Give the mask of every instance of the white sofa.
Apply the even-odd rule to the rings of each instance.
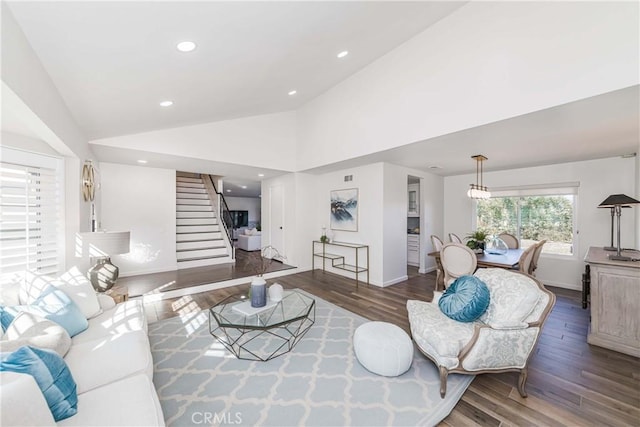
[[[72,338],[70,348],[64,359],[76,383],[78,396],[78,413],[56,424],[62,426],[164,426],[164,419],[153,381],[153,364],[147,332],[147,324],[142,301],[131,300],[116,305],[111,297],[98,293],[99,310],[97,315],[88,319],[89,327]],[[3,397],[0,401],[0,425],[56,425],[42,394],[35,381],[30,375],[7,372],[0,372],[0,393]],[[23,303],[24,298],[15,297]],[[6,288],[3,292],[6,298]]]
[[[247,251],[254,251],[261,250],[261,232],[250,229],[246,229],[244,234],[238,235],[237,248]]]

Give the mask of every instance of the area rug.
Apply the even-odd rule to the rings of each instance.
[[[473,376],[449,374],[446,398],[442,400],[439,393],[439,375],[436,366],[416,349],[411,369],[399,377],[388,378],[371,373],[361,366],[355,357],[352,340],[355,329],[368,320],[314,296],[316,303],[316,322],[290,352],[267,362],[238,360],[209,334],[208,311],[201,311],[149,324],[149,335],[154,362],[154,380],[167,426],[219,425],[278,426],[434,426],[449,414],[471,382]]]

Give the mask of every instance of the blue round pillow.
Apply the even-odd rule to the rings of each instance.
[[[474,276],[465,275],[458,278],[450,285],[440,299],[438,304],[440,309],[445,315],[454,320],[461,322],[472,322],[476,320],[487,310],[490,300],[490,293],[485,283]]]

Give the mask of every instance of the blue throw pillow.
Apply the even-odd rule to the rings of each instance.
[[[53,351],[26,346],[20,348],[13,353],[3,354],[0,364],[0,371],[7,371],[28,374],[33,377],[41,390],[56,422],[77,414],[77,397],[76,384],[64,360]]]
[[[45,318],[55,322],[62,326],[69,334],[72,337],[87,329],[88,322],[77,305],[62,290],[50,285],[45,288],[40,296],[30,305],[0,307],[0,321],[5,331],[19,312],[26,311]]]
[[[475,276],[461,276],[454,281],[447,289],[440,299],[438,304],[442,312],[447,316],[454,320],[461,322],[472,322],[476,320],[487,310],[490,300],[490,294],[486,284]]]

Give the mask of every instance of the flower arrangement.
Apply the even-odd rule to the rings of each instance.
[[[277,249],[270,245],[269,245],[262,248],[259,256],[252,254],[246,258],[245,268],[252,270],[256,276],[261,277],[267,272],[274,259],[282,260],[287,259],[281,255]]]

